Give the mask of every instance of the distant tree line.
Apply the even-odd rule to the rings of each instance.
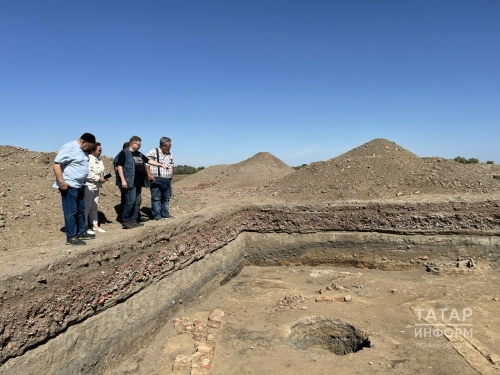
[[[174,168],[174,174],[193,174],[201,170],[205,169],[205,167],[198,167],[198,168],[186,165],[176,165]]]
[[[478,164],[479,162],[480,161],[476,158],[471,158],[467,159],[461,156],[458,156],[453,159],[453,160],[459,163],[466,164]],[[489,160],[485,163],[488,164],[494,164],[494,161]]]
[[[300,166],[293,166],[292,168],[296,170],[298,170],[306,166],[307,166],[307,164],[303,164]]]

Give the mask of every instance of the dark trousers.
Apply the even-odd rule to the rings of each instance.
[[[65,233],[68,240],[84,233],[85,229],[85,214],[84,191],[85,187],[83,186],[79,188],[70,187],[66,190],[59,189],[62,199],[62,203],[65,225]]]
[[[129,222],[135,222],[139,221],[140,206],[142,199],[141,195],[142,191],[142,186],[135,186],[128,189],[121,189],[125,191],[125,200],[123,208],[122,219],[122,223]]]
[[[120,188],[119,187],[121,199],[120,200],[120,205],[117,211],[117,220],[118,222],[122,222],[123,220],[123,212],[125,204],[125,199],[126,189]]]

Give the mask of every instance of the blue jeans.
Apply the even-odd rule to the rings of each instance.
[[[155,181],[151,183],[150,188],[151,192],[152,214],[155,219],[164,218],[169,215],[169,202],[172,195],[172,190],[171,179],[155,177]]]
[[[123,207],[122,218],[122,223],[129,222],[137,222],[139,219],[139,215],[140,207],[142,200],[141,194],[142,192],[142,186],[135,186],[128,189],[123,189],[125,194],[125,202]]]
[[[59,190],[62,198],[62,203],[65,225],[65,233],[68,240],[84,233],[85,229],[85,213],[84,192],[85,186],[78,188],[69,187],[67,190]]]

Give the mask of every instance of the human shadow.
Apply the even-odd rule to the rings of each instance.
[[[98,222],[101,223],[113,223],[113,221],[109,220],[105,214],[102,211],[98,211]],[[65,226],[64,226],[60,228],[60,232],[65,232]]]
[[[152,212],[151,208],[147,207],[142,207],[140,210],[142,215],[145,216],[147,216],[150,220],[152,217]]]
[[[113,221],[109,220],[105,214],[103,212],[99,211],[98,212],[98,222],[101,223],[113,223]]]

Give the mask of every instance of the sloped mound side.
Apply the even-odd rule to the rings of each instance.
[[[175,187],[187,189],[198,189],[208,188],[212,186],[217,186],[217,188],[255,188],[264,186],[295,171],[292,168],[273,155],[267,152],[260,152],[255,155],[241,162],[234,164],[226,164],[209,167],[181,180],[175,184]]]
[[[500,165],[496,164],[467,164],[467,167],[476,171],[479,173],[487,175],[492,177],[499,178],[500,178]]]
[[[405,149],[394,142],[381,138],[377,138],[353,149],[337,157],[337,158],[372,157],[379,156],[389,158],[397,157],[398,158],[418,158],[417,155]]]
[[[304,200],[309,201],[357,200],[388,199],[411,195],[433,195],[438,194],[445,195],[494,193],[500,191],[500,181],[482,173],[478,172],[477,168],[458,163],[452,160],[440,158],[420,158],[407,151],[401,151],[403,156],[396,157],[394,153],[400,147],[393,144],[393,151],[385,154],[383,150],[386,149],[384,143],[374,140],[382,146],[382,156],[374,152],[369,156],[352,156],[361,153],[370,147],[361,146],[336,158],[323,162],[313,163],[273,183],[268,187],[259,190],[259,194],[266,196],[275,196],[288,201]]]
[[[198,186],[201,184],[206,184],[210,182],[214,182],[219,183],[221,174],[231,166],[228,164],[222,164],[220,165],[210,166],[184,178],[174,184],[176,188],[189,188]]]

